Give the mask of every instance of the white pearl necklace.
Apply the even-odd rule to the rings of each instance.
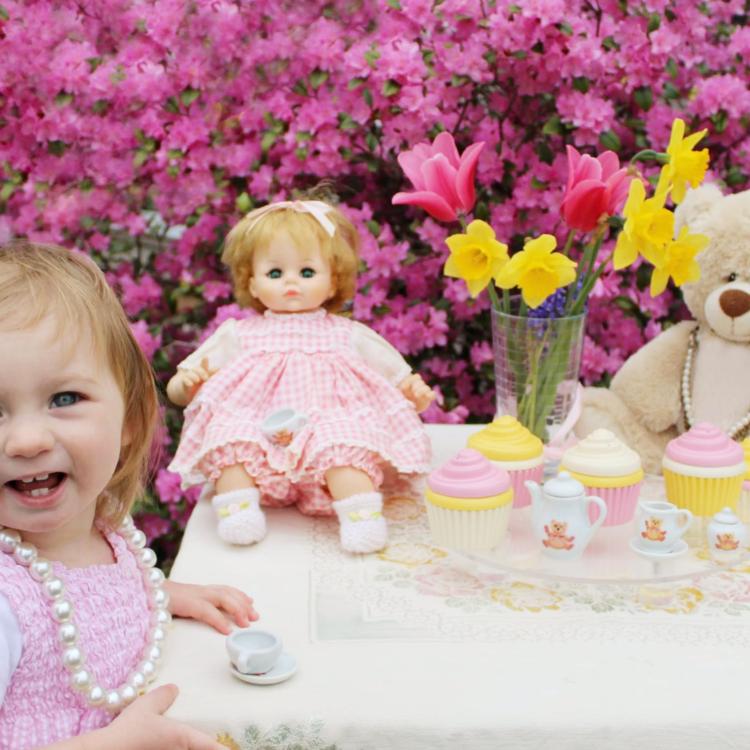
[[[690,429],[693,425],[692,402],[690,393],[694,355],[698,345],[697,336],[699,327],[695,327],[691,333],[688,343],[688,347],[682,374],[681,393],[682,406],[687,428]],[[734,424],[727,432],[729,439],[742,441],[750,430],[750,411],[745,416]]]
[[[85,655],[78,643],[78,630],[73,619],[73,604],[67,597],[63,581],[53,574],[52,562],[39,556],[35,545],[22,541],[19,532],[0,526],[0,550],[12,557],[20,565],[27,568],[31,578],[39,584],[49,604],[52,617],[59,626],[58,634],[62,647],[62,662],[70,674],[70,684],[75,691],[83,693],[89,706],[104,708],[113,713],[117,713],[134,700],[156,676],[157,666],[162,657],[162,646],[171,617],[168,610],[169,596],[163,588],[164,574],[155,565],[157,555],[146,544],[145,534],[136,527],[128,515],[118,530],[135,558],[147,588],[151,610],[150,627],[143,652],[136,668],[121,686],[111,689],[102,688],[86,664]]]

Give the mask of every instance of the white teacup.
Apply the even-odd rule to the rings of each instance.
[[[673,549],[680,540],[690,526],[693,516],[689,510],[677,508],[674,504],[666,501],[641,501],[638,506],[637,522],[638,536],[638,543],[642,548],[667,552]]]
[[[254,628],[247,628],[234,630],[227,638],[226,647],[233,665],[239,673],[255,675],[262,674],[270,671],[276,664],[282,653],[282,642],[280,638],[271,632]]]
[[[286,408],[274,412],[265,418],[261,425],[261,430],[270,441],[284,445],[288,445],[291,441],[295,433],[305,425],[308,421],[307,416],[290,408]]]

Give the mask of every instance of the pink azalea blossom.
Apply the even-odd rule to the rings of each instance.
[[[416,190],[410,193],[396,193],[391,202],[396,205],[415,205],[422,208],[435,218],[442,221],[456,221],[458,212],[468,212],[472,210],[475,200],[474,180],[478,158],[484,146],[483,142],[475,143],[468,147],[460,157],[451,133],[441,132],[431,144],[419,143],[411,150],[399,153],[398,162]]]

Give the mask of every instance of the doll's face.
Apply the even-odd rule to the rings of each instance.
[[[256,251],[253,261],[253,274],[249,282],[249,292],[267,308],[277,313],[310,311],[320,307],[335,294],[329,261],[322,255],[317,239],[311,238],[310,242],[304,249],[300,249],[292,238],[282,230],[275,237],[272,244]]]

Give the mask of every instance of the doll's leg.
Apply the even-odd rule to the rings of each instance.
[[[266,523],[265,516],[260,508],[260,493],[252,477],[248,475],[243,466],[238,464],[224,469],[216,482],[216,493],[211,501],[218,520],[217,532],[223,540],[233,544],[246,545],[260,541],[266,534]]]
[[[340,536],[342,547],[347,551],[361,553],[375,552],[385,547],[387,540],[387,525],[382,513],[383,502],[382,495],[376,490],[372,480],[366,472],[353,467],[336,467],[328,470],[325,474],[326,483],[334,501],[332,505],[339,519],[340,525]]]

